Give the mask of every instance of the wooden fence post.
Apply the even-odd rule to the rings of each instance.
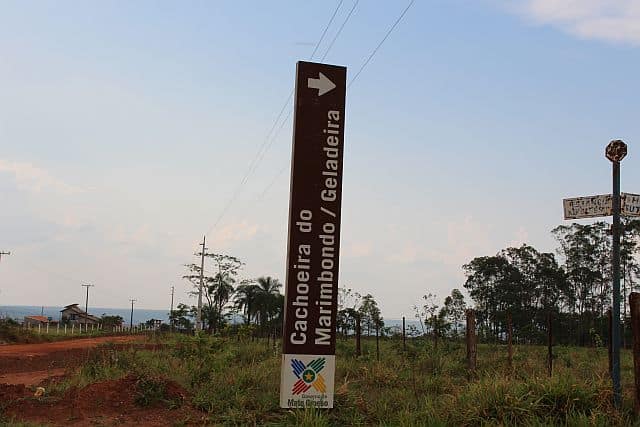
[[[508,341],[508,364],[509,368],[512,368],[513,364],[513,357],[512,336],[512,316],[510,312],[507,314],[508,330],[507,328],[508,337],[507,335]]]
[[[356,319],[356,357],[362,356],[361,355],[361,330],[360,315],[358,315]]]
[[[636,415],[640,415],[640,293],[632,292],[629,297],[629,301],[631,318],[631,326],[633,338],[633,353],[634,375],[634,382],[635,386],[634,395],[634,411]]]
[[[379,339],[379,325],[376,324],[376,356],[378,362],[380,359]]]
[[[277,334],[277,330],[275,326],[274,325],[273,332],[273,349],[274,351],[277,350],[277,339],[278,335]]]
[[[475,375],[476,370],[477,366],[477,344],[476,329],[475,314],[473,309],[466,309],[466,336],[467,358],[467,366],[470,375]]]
[[[553,362],[552,344],[553,340],[552,323],[552,316],[550,311],[547,316],[548,343],[548,376],[550,377],[552,376]]]
[[[434,342],[434,348],[436,351],[438,347],[439,329],[439,322],[438,317],[434,315],[432,318],[433,322]]]

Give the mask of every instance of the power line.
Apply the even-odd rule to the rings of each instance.
[[[395,21],[382,39],[369,55],[366,60],[355,75],[348,84],[347,87],[350,87],[383,44],[399,23],[416,0],[411,0],[409,4],[405,8]],[[351,16],[360,0],[356,0],[352,8],[349,12],[342,25],[335,36],[321,60],[322,62],[324,60],[332,46]],[[258,198],[262,199],[272,187],[288,166],[286,165],[282,168],[281,168],[275,176],[265,188]]]
[[[258,200],[262,200],[264,197],[275,183],[280,176],[285,172],[289,164],[285,164],[278,172],[271,181],[265,188],[258,198]]]
[[[294,91],[292,90],[278,115],[265,140],[254,157],[240,183],[211,228],[207,231],[207,235],[216,228],[219,223],[237,198],[242,188],[246,183],[249,177],[256,169],[275,140],[279,132],[287,121],[291,114],[292,110],[291,108],[286,118],[282,121],[275,134],[273,132],[276,128],[279,120],[292,98]],[[347,87],[352,85],[369,63],[384,43],[404,17],[415,1],[411,0],[386,33],[385,35],[369,55],[352,79],[348,82]],[[325,59],[331,49],[352,15],[360,0],[356,0],[353,5],[338,31],[330,43],[321,60]],[[320,38],[311,56],[312,59],[321,43],[344,0],[341,0],[336,8]],[[281,169],[276,176],[260,195],[261,199],[274,184],[278,177],[283,173],[287,166]]]
[[[319,47],[334,19],[344,0],[340,0],[334,12],[324,30],[314,49],[313,53],[311,55],[310,59],[312,59],[317,51]]]
[[[272,136],[272,138],[265,140],[266,147],[258,152],[256,157],[239,185],[234,192],[231,198],[224,208],[220,215],[217,217],[216,221],[209,229],[205,235],[209,235],[214,230],[235,201],[239,195],[242,188],[246,183],[250,175],[253,174],[271,146],[272,146],[280,132],[290,117],[293,109],[290,109],[287,115],[281,123],[276,132]],[[277,120],[273,125],[277,125]],[[293,91],[289,98],[290,101]]]
[[[352,15],[360,0],[356,0],[350,11],[332,40],[326,50],[320,61],[321,62],[323,62],[339,36]]]
[[[416,0],[411,0],[409,4],[405,8],[387,32],[383,38],[369,56],[360,68],[356,74],[347,85],[347,88],[351,86],[361,73],[376,53],[379,49],[396,27],[405,15],[409,9],[413,4]]]
[[[289,104],[293,96],[294,91],[293,88],[276,118],[272,127],[250,163],[246,173],[244,175],[239,184],[235,189],[231,197],[224,207],[220,214],[212,225],[204,235],[210,234],[218,225],[231,206],[236,200],[251,174],[253,173],[273,142],[271,138],[272,134],[278,123],[284,111]],[[334,20],[344,0],[340,0],[327,24],[309,59],[313,59],[327,32]],[[282,123],[280,128],[284,125],[291,113],[290,111],[289,114]]]
[[[356,8],[360,0],[356,0],[336,33],[324,53],[320,60],[322,63],[325,59],[348,22]],[[260,194],[256,200],[260,200],[264,198],[264,197],[275,183],[280,176],[286,171],[288,165],[284,165],[278,172],[270,182]],[[292,110],[290,110],[289,115],[281,125],[272,140],[272,144],[276,137],[286,121],[291,114]],[[290,95],[290,99],[293,94],[293,91]]]

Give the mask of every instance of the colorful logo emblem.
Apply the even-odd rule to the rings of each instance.
[[[326,385],[323,376],[319,373],[324,368],[326,360],[323,356],[312,361],[307,365],[296,359],[291,359],[291,364],[292,370],[298,379],[292,387],[292,393],[295,395],[303,393],[307,391],[312,387],[321,393],[326,393]]]

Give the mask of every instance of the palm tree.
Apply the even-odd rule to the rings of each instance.
[[[260,287],[250,281],[245,281],[237,287],[235,294],[235,303],[237,308],[241,310],[245,316],[246,325],[249,325],[251,321],[252,316],[256,315],[256,307],[257,297]]]
[[[223,321],[223,316],[222,312],[223,308],[229,301],[234,291],[233,283],[235,283],[235,279],[228,274],[217,273],[214,277],[207,279],[207,287],[205,296],[210,307],[209,329],[212,329],[214,334],[217,331],[218,327]]]
[[[283,285],[276,279],[268,276],[266,277],[261,277],[257,279],[256,310],[259,314],[260,326],[264,329],[272,318],[277,315],[278,309],[278,296],[280,296],[279,288]]]

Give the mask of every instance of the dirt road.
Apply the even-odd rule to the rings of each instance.
[[[113,336],[109,337],[100,337],[68,340],[45,343],[31,344],[22,344],[0,345],[0,358],[9,357],[22,356],[29,357],[45,355],[49,353],[67,350],[76,349],[94,348],[99,345],[109,343],[115,343],[113,344],[139,342],[142,338],[139,336]]]
[[[158,349],[162,345],[149,342],[142,336],[119,336],[72,340],[41,344],[11,345],[0,346],[0,414],[8,419],[32,423],[60,426],[124,425],[131,426],[200,425],[206,424],[206,415],[192,408],[187,391],[176,383],[166,380],[165,385],[166,402],[159,402],[149,406],[141,406],[136,400],[137,377],[130,375],[123,378],[100,381],[81,388],[72,387],[62,393],[49,395],[50,385],[62,376],[66,376],[83,364],[97,352],[104,351],[95,348],[102,344],[114,343],[109,349],[124,350],[130,348]],[[43,398],[35,398],[36,385],[46,388]]]
[[[48,343],[30,344],[4,345],[0,346],[0,384],[14,384],[35,385],[51,377],[62,375],[69,369],[75,368],[88,358],[92,350],[102,344],[112,343],[118,347],[133,345],[143,342],[144,337],[136,336],[115,336],[113,337],[103,337],[69,340]]]

